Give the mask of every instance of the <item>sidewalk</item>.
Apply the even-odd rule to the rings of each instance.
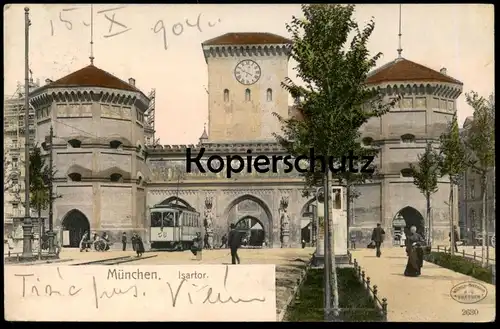
[[[354,259],[356,259],[371,281],[371,285],[377,285],[380,298],[387,298],[388,304],[388,322],[486,322],[493,321],[496,315],[495,306],[495,286],[476,280],[471,277],[446,269],[425,261],[421,277],[407,277],[403,275],[407,261],[406,254],[403,248],[382,248],[382,258],[376,258],[374,250],[368,249],[351,250]],[[450,297],[450,291],[456,285],[467,281],[475,281],[487,288],[488,294],[484,300],[473,304],[461,304]],[[478,310],[471,313],[463,310]]]

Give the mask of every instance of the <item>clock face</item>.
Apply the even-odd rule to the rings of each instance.
[[[234,71],[235,77],[237,81],[244,85],[251,85],[255,83],[260,79],[261,75],[261,70],[259,65],[255,61],[247,59],[242,61],[237,64]]]

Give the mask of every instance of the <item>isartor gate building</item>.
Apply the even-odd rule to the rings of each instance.
[[[273,111],[283,116],[294,115],[294,108],[288,105],[289,94],[279,85],[288,75],[290,39],[268,33],[228,33],[202,43],[202,48],[208,71],[208,102],[209,122],[197,145],[150,145],[153,128],[147,122],[151,99],[135,87],[135,80],[124,81],[92,65],[49,83],[33,92],[31,102],[37,113],[37,143],[44,143],[51,125],[54,129],[53,154],[57,171],[55,185],[58,196],[54,209],[55,228],[59,230],[65,245],[76,246],[83,231],[107,232],[113,241],[119,242],[122,232],[138,232],[148,245],[149,209],[155,205],[174,201],[191,206],[203,215],[208,203],[214,216],[214,245],[218,244],[232,222],[263,231],[262,238],[270,247],[298,247],[303,239],[311,239],[311,207],[315,200],[302,197],[302,180],[297,173],[235,174],[228,180],[223,173],[185,172],[185,149],[206,147],[206,155],[244,155],[248,148],[255,154],[279,155],[284,153],[271,133],[281,131]],[[447,75],[446,68],[438,71],[399,57],[372,72],[367,79],[367,85],[392,98],[401,93],[404,97],[388,114],[371,120],[362,129],[363,144],[381,149],[376,164],[380,174],[376,180],[356,187],[359,197],[353,201],[350,230],[361,244],[369,241],[373,227],[380,222],[389,236],[402,227],[415,225],[422,231],[426,209],[425,199],[408,176],[409,164],[417,161],[417,155],[423,152],[428,141],[436,143],[456,109],[456,100],[462,91],[462,83]],[[448,181],[444,177],[439,183],[439,190],[432,197],[433,235],[435,241],[446,240],[449,232],[448,211]],[[290,218],[285,241],[280,217],[284,200],[288,201],[287,212]]]

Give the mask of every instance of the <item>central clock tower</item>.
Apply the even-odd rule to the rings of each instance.
[[[246,141],[264,141],[275,140],[272,133],[281,131],[279,120],[272,114],[275,112],[284,117],[288,117],[288,92],[282,88],[281,84],[288,75],[289,50],[291,41],[283,37],[268,33],[228,33],[221,36],[205,41],[202,45],[208,68],[209,118],[208,142],[229,141],[239,142]]]

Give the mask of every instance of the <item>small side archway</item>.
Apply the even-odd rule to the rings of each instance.
[[[411,227],[414,226],[416,227],[417,231],[420,235],[424,236],[425,230],[425,220],[423,216],[419,211],[414,208],[410,206],[406,206],[399,211],[395,216],[393,220],[393,228],[394,232],[403,231],[408,234]]]
[[[81,211],[77,209],[73,209],[68,212],[63,218],[61,222],[62,229],[63,233],[62,241],[63,247],[68,247],[75,248],[79,247],[80,242],[83,236],[86,232],[90,234],[90,223],[88,219]]]
[[[316,197],[314,197],[305,203],[301,210],[301,241],[305,241],[307,243],[312,243],[316,241],[317,237],[317,229],[315,221],[315,217],[317,214],[317,210]]]

